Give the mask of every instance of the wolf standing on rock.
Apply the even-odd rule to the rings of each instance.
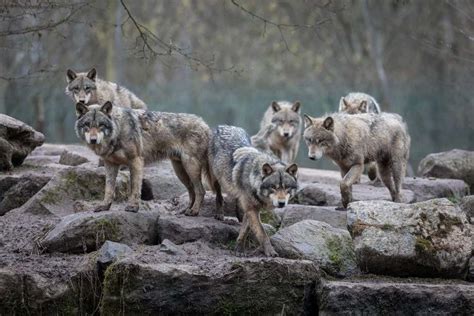
[[[376,162],[382,180],[390,192],[393,201],[397,202],[401,201],[400,193],[409,155],[410,139],[405,123],[399,115],[386,113],[378,114],[359,114],[351,115],[344,113],[334,113],[320,118],[315,118],[305,115],[305,125],[304,138],[309,150],[308,157],[314,160],[326,155],[340,167],[343,178],[340,185],[343,206],[345,209],[352,199],[352,184],[361,176],[364,164],[372,161]]]
[[[243,220],[237,241],[236,250],[243,251],[245,241],[249,232],[253,231],[266,256],[276,256],[277,254],[271,244],[270,240],[265,232],[260,220],[260,210],[286,206],[290,198],[295,195],[297,188],[297,172],[298,168],[296,164],[289,165],[278,160],[275,156],[264,153],[251,146],[247,133],[241,128],[230,126],[218,126],[214,131],[209,147],[209,163],[211,171],[212,186],[216,192],[216,218],[223,218],[223,214],[221,189],[238,200],[239,205],[244,212]]]
[[[211,130],[201,118],[191,114],[156,112],[136,110],[113,106],[111,102],[107,102],[103,105],[93,105],[87,106],[82,103],[76,104],[77,118],[75,126],[77,136],[86,142],[91,149],[104,160],[106,173],[105,197],[102,204],[97,207],[94,211],[102,211],[110,209],[113,198],[116,179],[120,165],[126,165],[130,168],[131,184],[131,193],[125,211],[138,212],[139,206],[144,164],[164,159],[170,159],[176,174],[188,191],[190,203],[185,215],[198,215],[205,193],[201,180],[203,174],[209,175],[207,160],[207,147],[211,134]],[[147,130],[142,127],[142,122],[146,122]]]
[[[95,68],[92,68],[88,73],[77,73],[69,69],[67,71],[67,80],[68,84],[65,92],[72,98],[75,103],[81,102],[87,105],[96,104],[104,104],[107,100],[118,106],[127,108],[140,109],[147,109],[146,104],[133,93],[127,89],[115,83],[102,80],[97,77],[97,72]]]
[[[260,131],[251,138],[252,145],[265,151],[269,150],[279,157],[283,162],[290,163],[295,160],[298,152],[301,137],[302,123],[302,119],[300,115],[300,111],[301,103],[297,101],[293,103],[282,101],[279,102],[273,101],[265,113],[260,125]]]

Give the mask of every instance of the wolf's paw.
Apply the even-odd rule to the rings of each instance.
[[[220,214],[215,214],[214,217],[215,219],[220,221],[224,221],[224,214],[218,213]]]
[[[272,246],[268,247],[265,247],[264,250],[264,254],[268,257],[278,257],[278,253],[276,252]]]
[[[189,208],[185,210],[184,213],[187,216],[198,216],[199,212],[197,211],[195,211],[190,208]]]
[[[131,212],[135,213],[138,212],[139,208],[139,205],[133,204],[129,204],[125,207],[125,211],[127,212]]]
[[[109,210],[111,206],[111,203],[107,203],[109,204],[103,204],[99,205],[93,209],[93,212],[100,212]]]
[[[235,247],[234,251],[234,255],[238,257],[245,257],[247,256],[245,250],[244,246],[239,244],[238,243]]]

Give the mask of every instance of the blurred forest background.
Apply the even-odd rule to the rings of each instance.
[[[474,149],[473,106],[474,34],[474,1],[468,0],[292,0],[273,1],[223,0],[142,1],[122,0],[2,0],[0,6],[0,112],[22,120],[45,133],[48,142],[77,142],[73,127],[75,119],[74,103],[64,95],[67,67],[82,72],[96,66],[100,78],[120,83],[134,92],[154,110],[195,113],[201,116],[212,126],[223,123],[243,126],[251,135],[257,131],[261,117],[272,100],[301,100],[303,112],[315,116],[337,110],[340,97],[352,91],[362,91],[371,94],[380,102],[382,110],[401,114],[407,121],[412,138],[411,163],[414,168],[426,154],[455,148]],[[306,159],[306,146],[301,144],[298,162],[312,167],[332,166],[326,162],[315,163]]]

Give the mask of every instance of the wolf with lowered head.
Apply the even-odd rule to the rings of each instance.
[[[400,193],[409,155],[410,139],[406,125],[399,115],[387,113],[375,114],[358,114],[352,115],[344,113],[335,113],[319,118],[314,118],[307,115],[304,116],[305,123],[304,138],[309,150],[308,157],[314,160],[319,159],[325,154],[339,166],[343,178],[340,185],[343,206],[345,209],[352,199],[352,184],[361,176],[364,164],[372,161],[376,162],[382,181],[389,190],[393,201],[397,202],[401,201]]]
[[[373,113],[377,114],[381,113],[380,107],[375,98],[365,93],[359,92],[352,92],[345,96],[346,97],[341,97],[339,104],[339,112],[345,112],[349,114]]]
[[[127,108],[140,109],[147,109],[146,104],[133,93],[127,89],[115,83],[102,80],[97,77],[97,72],[95,68],[92,68],[89,72],[77,73],[69,68],[67,71],[67,82],[68,84],[65,91],[67,95],[71,97],[75,103],[81,102],[87,105],[96,104],[103,104],[107,101],[111,101],[115,105]]]
[[[120,165],[126,165],[130,168],[131,186],[131,193],[125,211],[138,212],[144,168],[145,164],[164,159],[170,159],[176,174],[187,189],[190,200],[189,206],[186,210],[186,215],[198,215],[205,193],[201,178],[203,174],[209,175],[207,160],[207,147],[211,134],[211,130],[201,118],[191,114],[171,113],[136,110],[113,106],[111,102],[106,101],[103,105],[93,105],[87,106],[82,103],[77,103],[76,107],[77,117],[75,128],[77,136],[87,143],[88,147],[104,160],[106,175],[105,196],[102,204],[97,207],[94,211],[102,211],[110,209],[113,200],[116,178]],[[149,128],[145,129],[141,126],[144,121]]]
[[[297,172],[298,168],[296,164],[287,164],[281,161],[275,156],[262,152],[251,146],[248,135],[243,129],[232,126],[218,126],[213,132],[209,147],[209,162],[211,173],[211,183],[216,193],[216,217],[223,218],[222,198],[221,190],[238,200],[239,206],[244,212],[242,224],[237,241],[236,251],[243,251],[246,238],[250,231],[255,235],[266,256],[278,256],[271,244],[270,240],[264,230],[260,218],[260,210],[286,206],[290,198],[295,195],[297,188]]]
[[[252,145],[257,148],[267,151],[271,151],[284,162],[289,163],[293,162],[296,158],[298,151],[301,137],[302,123],[302,119],[300,115],[300,111],[301,103],[297,101],[293,103],[285,101],[273,101],[266,111],[260,125],[260,131],[251,138]]]

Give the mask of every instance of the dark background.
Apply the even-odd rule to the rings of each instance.
[[[77,142],[73,127],[75,118],[74,103],[64,95],[67,67],[82,72],[96,66],[100,78],[120,83],[134,92],[154,110],[195,113],[201,116],[212,126],[223,123],[243,126],[251,135],[257,131],[261,117],[272,100],[301,100],[303,112],[315,116],[337,110],[340,97],[352,91],[363,91],[372,95],[381,103],[382,110],[401,114],[407,122],[412,139],[411,163],[414,168],[426,154],[455,148],[474,149],[473,107],[474,29],[474,1],[389,0],[331,1],[255,1],[233,0],[133,1],[129,0],[91,1],[31,1],[1,1],[0,10],[0,111],[26,122],[46,134],[47,142]],[[331,167],[327,162],[311,162],[306,157],[306,147],[302,142],[298,162],[306,166]]]

